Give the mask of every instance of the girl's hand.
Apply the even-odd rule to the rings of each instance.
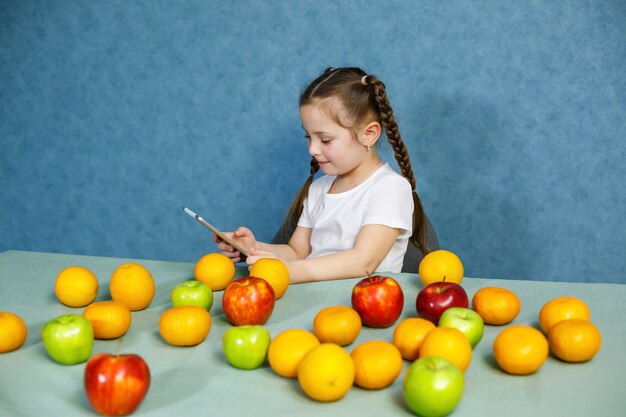
[[[246,248],[253,252],[256,246],[257,242],[251,230],[245,227],[240,227],[234,232],[225,232],[224,234]],[[213,240],[224,255],[230,258],[233,263],[236,263],[242,261],[242,256],[238,250],[237,250],[229,244],[214,235]]]
[[[263,250],[252,249],[251,252],[250,256],[246,259],[246,262],[250,270],[254,263],[260,259],[265,258],[271,258],[280,259],[276,254]]]

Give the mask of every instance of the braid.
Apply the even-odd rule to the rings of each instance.
[[[393,114],[393,111],[387,97],[384,83],[369,75],[368,80],[373,78],[374,80],[373,86],[374,96],[380,110],[381,121],[386,133],[388,140],[394,151],[394,155],[403,175],[408,179],[414,191],[416,184],[413,174],[407,148],[402,139],[398,130],[398,126]]]
[[[393,110],[388,99],[384,83],[371,74],[364,78],[364,83],[371,86],[374,100],[378,106],[382,125],[385,130],[388,141],[392,147],[395,158],[400,168],[402,175],[410,182],[414,204],[413,223],[413,231],[410,241],[421,250],[425,256],[429,251],[426,242],[426,220],[421,201],[416,192],[416,181],[414,177],[407,148],[399,133],[398,126],[393,114]]]
[[[298,221],[302,213],[304,200],[307,198],[309,188],[313,180],[315,174],[319,169],[319,165],[316,159],[312,158],[310,162],[310,174],[300,190],[294,199],[288,211],[286,218],[289,224],[296,224]]]

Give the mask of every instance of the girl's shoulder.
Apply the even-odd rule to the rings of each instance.
[[[374,185],[383,186],[392,184],[398,187],[403,188],[408,187],[409,191],[411,190],[411,186],[408,180],[403,176],[390,167],[386,162],[372,177],[371,180],[372,180],[370,185]]]
[[[310,186],[308,194],[311,195],[318,195],[325,194],[329,190],[333,183],[336,177],[334,176],[324,175],[314,180]]]
[[[335,180],[336,176],[323,175],[318,178],[314,179],[310,187],[322,188],[325,186],[330,186],[333,182]]]

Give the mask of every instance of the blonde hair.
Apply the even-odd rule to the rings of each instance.
[[[386,91],[384,83],[375,76],[367,74],[359,68],[328,68],[305,89],[300,96],[299,102],[300,106],[317,103],[324,105],[329,104],[328,109],[335,121],[344,127],[352,129],[361,125],[372,118],[381,124],[385,131],[388,141],[391,145],[402,175],[408,180],[411,186],[414,204],[413,221],[413,228],[410,240],[425,256],[429,251],[426,242],[426,219],[421,202],[415,190],[416,183],[411,166],[407,148],[400,135]],[[287,214],[287,224],[296,224],[303,210],[303,203],[308,194],[308,190],[319,167],[317,161],[313,158],[310,163],[310,174],[293,201]],[[333,113],[333,110],[337,111],[341,113]]]

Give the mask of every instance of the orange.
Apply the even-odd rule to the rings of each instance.
[[[0,312],[0,353],[6,353],[18,349],[23,344],[27,337],[27,328],[22,318],[15,314],[8,312]]]
[[[274,258],[261,258],[253,264],[249,272],[250,276],[258,277],[267,281],[272,287],[275,293],[276,299],[280,299],[288,289],[290,276],[289,271],[286,266],[281,260]]]
[[[597,327],[587,320],[577,319],[570,319],[561,321],[553,326],[550,330],[548,338],[550,348],[555,356],[560,359],[567,362],[584,362],[590,360],[599,351],[602,342],[600,333]]]
[[[436,356],[445,358],[457,366],[465,373],[470,364],[472,356],[472,348],[466,336],[456,328],[451,328],[437,327],[429,332],[425,337],[419,349],[419,358]]]
[[[332,343],[322,343],[305,354],[298,366],[297,375],[298,381],[300,386],[309,397],[318,401],[325,402],[335,401],[341,398],[349,391],[353,384],[355,376],[355,370],[353,361],[350,355],[342,348],[336,344]]]
[[[194,346],[199,344],[204,341],[209,333],[211,326],[211,318],[209,313],[203,308],[196,306],[181,306],[179,307],[173,307],[163,312],[160,317],[159,324],[159,331],[164,340],[174,346]]]
[[[125,334],[131,325],[132,317],[131,311],[127,305],[123,303],[115,301],[103,301],[99,302],[95,302],[86,307],[82,315],[91,323],[95,339],[113,339],[118,338]]]
[[[548,356],[548,342],[542,333],[533,327],[522,325],[515,325],[502,330],[496,337],[493,344],[493,351],[495,359],[498,364],[505,372],[516,375],[525,375],[534,373],[542,366]]]
[[[394,330],[393,335],[393,343],[399,350],[403,358],[410,361],[416,360],[419,356],[419,348],[423,340],[428,333],[437,327],[430,321],[420,318],[407,318],[399,323]]]
[[[308,331],[300,329],[292,329],[281,332],[270,343],[268,351],[268,361],[271,368],[279,375],[284,377],[293,378],[297,377],[297,367],[303,356],[312,349],[320,345],[319,341],[314,334]]]
[[[580,299],[573,297],[566,296],[556,298],[544,304],[540,311],[538,319],[541,327],[544,333],[548,334],[552,326],[563,320],[576,318],[588,321],[590,320],[590,312],[588,306]]]
[[[478,290],[474,295],[472,299],[472,307],[481,317],[485,324],[496,325],[502,325],[507,324],[514,320],[519,313],[521,308],[520,300],[514,292],[504,288],[492,287],[485,287]]]
[[[380,389],[389,386],[398,377],[402,370],[403,364],[402,356],[397,347],[388,342],[380,340],[373,340],[362,343],[353,350],[351,354],[354,363],[355,373],[355,379],[354,383],[358,386],[367,389]]]
[[[350,344],[356,339],[360,332],[362,327],[361,318],[355,310],[346,306],[330,306],[319,311],[314,318],[313,329],[314,333],[321,343],[326,343],[324,342],[335,343],[341,346],[345,346]]]
[[[59,273],[55,282],[54,290],[59,300],[64,304],[70,307],[83,307],[94,301],[97,295],[99,286],[96,276],[88,269],[80,266],[71,266],[64,269]]]
[[[137,311],[145,309],[151,302],[154,296],[155,290],[155,283],[149,271],[141,265],[133,263],[127,263],[119,266],[113,273],[109,285],[111,296],[114,301],[118,301],[127,305],[131,311]]]
[[[462,280],[464,272],[463,264],[457,255],[449,251],[443,250],[436,250],[426,255],[420,263],[418,271],[421,282],[425,286],[435,282],[445,281],[459,284]]]
[[[233,263],[227,256],[220,253],[210,253],[201,257],[197,262],[194,269],[194,275],[195,279],[205,284],[214,291],[222,290],[227,287],[229,283],[233,280],[236,271]]]

